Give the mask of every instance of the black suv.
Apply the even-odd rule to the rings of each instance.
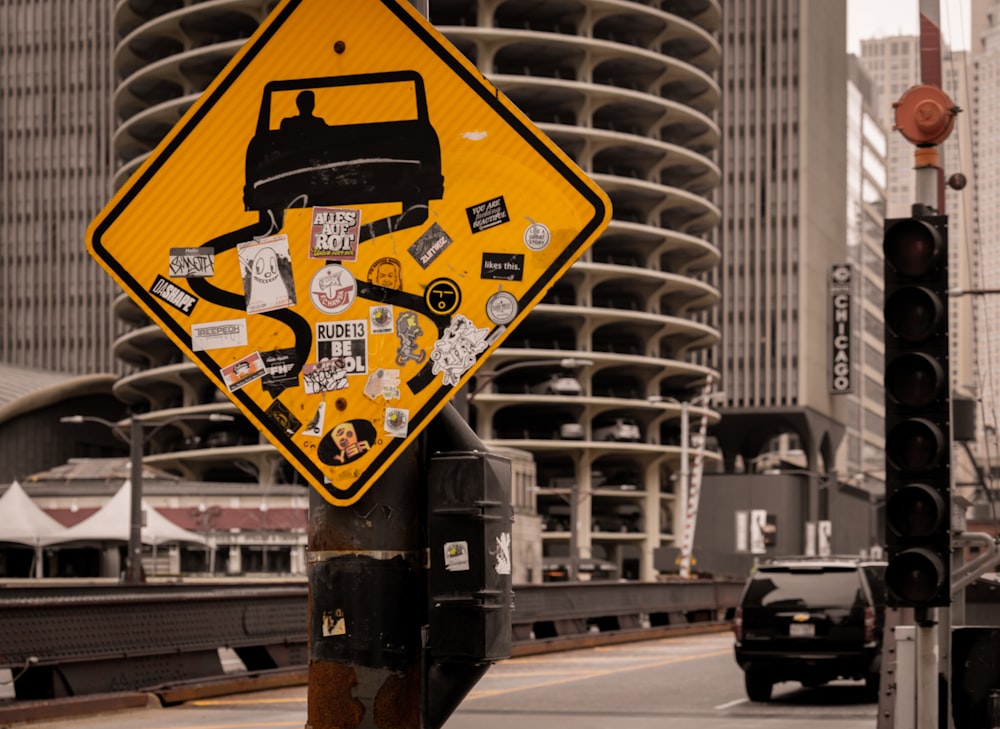
[[[837,679],[863,679],[872,695],[877,696],[880,670],[882,637],[885,614],[885,562],[867,561],[851,557],[792,557],[767,561],[756,567],[747,582],[734,618],[735,659],[744,671],[746,692],[751,701],[769,701],[774,683],[795,680],[810,688]]]

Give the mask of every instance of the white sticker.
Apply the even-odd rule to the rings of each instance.
[[[349,308],[356,298],[357,292],[357,285],[356,280],[351,272],[339,265],[334,264],[322,267],[313,277],[310,286],[310,295],[313,305],[320,311],[327,314],[338,314]]]
[[[383,397],[386,401],[400,399],[400,374],[398,369],[387,369],[379,368],[368,377],[364,391],[365,396],[373,400]]]
[[[260,313],[293,306],[297,303],[295,287],[287,235],[281,234],[238,244],[237,248],[244,286],[246,309],[248,314]]]
[[[325,401],[321,401],[318,406],[316,411],[313,417],[307,425],[302,434],[310,437],[321,437],[323,434],[325,415],[325,409],[326,405]]]
[[[485,341],[490,329],[476,327],[473,321],[458,313],[452,320],[449,326],[435,343],[431,356],[433,375],[443,373],[442,383],[447,386],[457,385],[465,372],[475,364],[477,356],[489,346]]]
[[[315,363],[308,363],[304,365],[302,371],[303,387],[306,394],[319,394],[348,388],[347,372],[343,367],[344,362],[340,359],[334,360],[325,360]]]
[[[201,351],[240,346],[246,346],[248,342],[247,329],[247,323],[245,319],[234,319],[193,325],[191,332],[192,351]]]
[[[511,575],[511,534],[508,532],[503,532],[496,538],[496,555],[497,559],[495,568],[496,574],[507,575]]]
[[[169,254],[169,276],[181,278],[201,278],[214,276],[214,249],[209,247],[200,248],[171,248]]]
[[[533,251],[540,251],[546,248],[549,244],[551,240],[551,234],[548,228],[544,224],[531,221],[531,223],[525,230],[523,236],[523,240],[526,247]]]
[[[510,293],[505,291],[501,291],[494,294],[487,300],[486,307],[487,315],[490,320],[496,324],[501,325],[509,324],[516,316],[518,311],[518,304],[516,298]]]
[[[393,333],[393,323],[394,311],[392,305],[381,304],[369,307],[370,317],[370,329],[372,334]]]
[[[408,433],[409,419],[409,410],[397,408],[387,408],[385,412],[384,423],[384,429],[387,434],[397,438],[406,437]]]
[[[457,542],[448,542],[444,544],[444,560],[446,570],[450,572],[459,571],[468,571],[470,568],[467,542],[463,541]]]

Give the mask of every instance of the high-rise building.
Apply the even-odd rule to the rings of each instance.
[[[837,469],[843,480],[878,495],[884,494],[884,401],[882,381],[884,372],[883,261],[882,244],[885,207],[887,136],[873,108],[874,91],[871,81],[861,68],[856,57],[848,56],[847,201],[847,260],[851,265],[851,281],[848,291],[852,298],[852,339],[849,345],[852,386],[847,398],[845,443],[839,454]]]
[[[0,0],[0,363],[25,369],[87,374],[120,370],[110,348],[120,328],[111,306],[120,290],[86,253],[84,233],[89,222],[105,203],[110,192],[112,121],[110,111],[114,39],[111,30],[112,3],[105,0],[39,0],[35,2]]]
[[[708,312],[707,322],[722,333],[721,344],[706,361],[718,366],[725,395],[724,419],[716,430],[725,455],[727,472],[759,470],[754,460],[763,456],[763,466],[777,457],[815,475],[832,473],[844,430],[846,398],[832,393],[833,349],[830,322],[829,280],[833,266],[847,261],[846,134],[847,130],[846,9],[843,1],[817,3],[806,0],[750,3],[728,0],[723,5],[720,123],[722,138],[718,160],[724,174],[717,197],[723,222],[715,237],[721,250],[722,264],[711,280],[722,292],[721,306]]]
[[[718,264],[718,251],[706,238],[719,222],[719,211],[711,198],[721,176],[713,157],[720,139],[717,125],[720,6],[713,0],[682,3],[504,3],[430,2],[430,20],[610,194],[615,216],[607,232],[560,281],[487,363],[492,383],[472,400],[472,423],[487,443],[513,446],[533,454],[538,474],[538,510],[544,520],[543,557],[554,570],[582,571],[603,561],[612,563],[622,577],[654,578],[654,556],[660,547],[678,545],[682,521],[682,414],[689,413],[693,433],[701,416],[718,419],[701,395],[707,381],[718,382],[718,372],[694,359],[718,342],[718,332],[696,318],[717,303],[718,293],[704,278]]]
[[[615,216],[607,232],[562,279],[483,367],[469,413],[482,438],[493,447],[510,447],[533,455],[540,488],[528,490],[548,526],[542,538],[545,558],[581,572],[599,562],[611,564],[617,575],[653,579],[655,550],[678,541],[681,501],[677,496],[681,454],[695,451],[680,443],[681,414],[718,419],[705,400],[684,406],[719,374],[696,357],[719,341],[715,327],[696,319],[716,304],[719,292],[704,278],[719,262],[719,251],[708,238],[720,216],[711,198],[721,176],[713,156],[720,140],[717,127],[720,7],[716,0],[653,3],[586,0],[572,4],[479,0],[429,2],[429,20],[610,194]],[[229,2],[119,3],[115,15],[115,156],[118,182],[130,175],[266,15],[273,2],[240,0]],[[120,380],[115,393],[136,410],[171,410],[174,414],[230,407],[212,385],[130,301],[121,299],[115,310],[132,328],[116,342],[115,353],[138,371]],[[206,433],[194,423],[186,438],[155,439],[147,463],[195,479],[295,481],[297,477],[271,446],[260,443],[256,429],[241,424]]]
[[[972,42],[970,51],[973,70],[971,99],[975,155],[970,174],[974,198],[974,211],[971,233],[978,264],[972,287],[988,291],[1000,288],[1000,252],[996,243],[1000,238],[1000,115],[1000,3],[995,0],[976,0],[973,5]],[[976,411],[980,429],[978,448],[981,464],[992,477],[996,474],[1000,460],[1000,445],[997,401],[1000,394],[1000,338],[994,333],[1000,318],[1000,297],[993,293],[975,297],[975,341],[978,347],[977,370],[974,381],[979,385],[979,406]]]

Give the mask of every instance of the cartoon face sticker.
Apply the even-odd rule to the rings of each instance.
[[[271,248],[268,247],[261,250],[248,267],[254,283],[267,284],[277,281],[278,277],[278,269],[277,256]]]
[[[363,420],[351,420],[337,423],[322,439],[317,449],[317,456],[325,464],[334,466],[346,464],[360,457],[369,450],[376,437],[375,428],[371,423]]]
[[[379,259],[373,263],[368,272],[368,281],[373,284],[386,288],[397,290],[402,290],[402,270],[399,261],[393,258],[386,257]]]
[[[297,304],[287,238],[284,234],[258,240],[241,243],[237,247],[243,272],[246,305],[247,313],[260,313]]]

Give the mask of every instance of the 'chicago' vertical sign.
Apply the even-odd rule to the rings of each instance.
[[[834,394],[844,394],[853,392],[851,349],[852,331],[851,327],[852,267],[850,263],[836,264],[831,267],[830,288],[830,320],[831,344],[830,391]]]

